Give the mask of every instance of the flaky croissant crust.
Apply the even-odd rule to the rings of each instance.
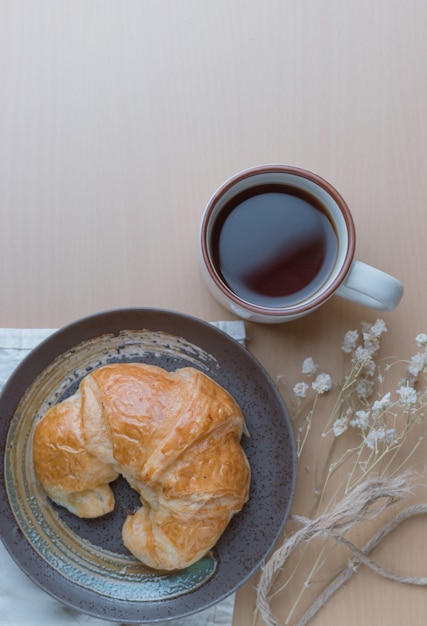
[[[114,510],[114,496],[109,484],[121,474],[140,495],[143,506],[125,520],[122,533],[124,544],[136,557],[150,567],[167,570],[184,568],[199,559],[215,544],[234,514],[241,510],[249,495],[250,468],[240,442],[244,425],[242,412],[229,393],[202,372],[190,367],[168,372],[160,367],[137,363],[121,363],[101,367],[84,378],[76,394],[51,408],[36,426],[33,443],[33,455],[35,471],[47,494],[56,502],[80,517],[97,517]]]

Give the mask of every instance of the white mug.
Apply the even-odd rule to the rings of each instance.
[[[355,248],[355,226],[349,209],[343,198],[332,185],[319,176],[303,169],[282,165],[264,165],[245,170],[226,181],[214,194],[206,206],[201,223],[199,245],[201,268],[208,287],[221,304],[241,318],[262,323],[281,323],[299,318],[315,310],[335,294],[362,305],[385,311],[395,309],[403,294],[403,287],[400,281],[386,273],[365,263],[353,259]]]

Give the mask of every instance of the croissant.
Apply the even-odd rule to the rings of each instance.
[[[248,498],[250,478],[250,467],[240,442],[245,426],[241,410],[229,393],[209,377],[196,369],[187,367],[171,372],[159,367],[138,363],[120,363],[101,367],[85,377],[74,395],[49,409],[34,429],[33,456],[35,472],[45,491],[53,501],[80,517],[91,518],[101,516],[114,509],[114,496],[109,484],[121,474],[140,495],[142,507],[127,517],[122,530],[123,543],[133,555],[149,567],[164,570],[183,569],[200,558],[213,547],[235,513],[241,510]]]

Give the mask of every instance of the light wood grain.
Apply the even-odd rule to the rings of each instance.
[[[388,326],[384,352],[410,357],[416,333],[427,330],[425,307],[427,164],[427,37],[427,4],[421,0],[316,0],[256,2],[252,0],[111,1],[7,0],[0,1],[0,286],[1,292],[0,327],[58,327],[90,313],[127,306],[160,307],[186,312],[206,320],[231,317],[208,294],[197,265],[198,231],[201,214],[210,196],[223,181],[243,168],[262,163],[286,163],[308,168],[327,178],[345,197],[353,213],[358,234],[357,257],[398,277],[405,285],[405,296],[397,311],[383,316]],[[248,323],[249,347],[271,374],[296,378],[302,358],[310,354],[320,359],[326,354],[333,372],[339,373],[341,362],[330,345],[338,346],[343,333],[364,319],[375,321],[377,313],[335,298],[312,316],[284,326],[268,327]],[[425,623],[425,590],[400,586],[379,579],[363,569],[327,606],[312,623],[378,624]],[[398,532],[377,554],[392,567],[425,576],[425,521],[417,520]],[[238,593],[233,626],[249,626],[254,604],[254,578]],[[281,620],[297,590],[293,584],[274,606]],[[295,508],[304,501],[304,472],[299,479]],[[418,470],[425,469],[425,447],[413,458]]]

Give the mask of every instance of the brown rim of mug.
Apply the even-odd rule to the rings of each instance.
[[[320,176],[308,170],[294,166],[278,165],[262,165],[246,169],[233,176],[219,187],[208,202],[203,215],[201,226],[201,250],[203,259],[210,276],[218,288],[234,303],[248,311],[275,317],[291,316],[298,313],[302,314],[316,308],[330,298],[344,279],[353,260],[355,249],[355,231],[353,219],[348,206],[341,194],[329,183]],[[224,282],[212,263],[206,239],[207,226],[214,208],[221,197],[238,182],[256,175],[272,172],[287,173],[309,179],[321,187],[335,200],[341,211],[347,228],[348,238],[347,250],[341,267],[336,277],[322,293],[306,302],[281,308],[275,308],[265,307],[253,304],[237,296]]]

